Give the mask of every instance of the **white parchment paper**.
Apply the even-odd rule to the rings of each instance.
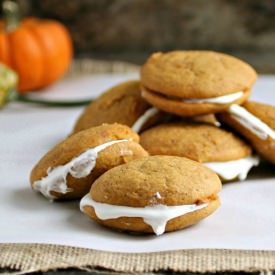
[[[28,179],[30,171],[35,163],[54,145],[69,134],[75,121],[84,107],[70,108],[53,108],[14,103],[0,112],[0,242],[25,243],[44,243],[59,244],[110,251],[133,252],[146,252],[181,249],[200,248],[262,249],[267,250],[275,250],[275,166],[264,164],[252,171],[246,181],[226,184],[220,194],[222,205],[213,215],[196,225],[184,230],[167,234],[157,237],[153,235],[141,236],[133,235],[112,231],[96,224],[79,211],[78,202],[50,202],[41,195],[31,190]],[[84,98],[96,96],[109,87],[125,79],[137,78],[136,74],[122,75],[105,75],[85,77],[63,81],[48,89],[41,96],[50,99],[68,99]],[[275,78],[261,76],[255,86],[252,98],[259,101],[275,104]]]

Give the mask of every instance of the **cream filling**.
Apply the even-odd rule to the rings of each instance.
[[[265,123],[242,107],[238,105],[234,104],[230,106],[228,110],[231,116],[236,120],[243,126],[261,139],[265,140],[269,137],[270,137],[275,140],[275,131],[272,129]]]
[[[158,113],[158,109],[154,107],[152,107],[147,110],[146,110],[144,114],[138,118],[136,122],[135,122],[131,128],[132,128],[132,130],[138,133],[139,133],[144,124],[152,117]]]
[[[188,103],[194,103],[198,104],[203,103],[220,104],[226,104],[231,103],[240,98],[243,96],[243,92],[241,91],[239,92],[238,92],[231,94],[218,97],[209,98],[203,99],[184,99],[181,101]]]
[[[89,149],[83,153],[76,157],[66,164],[62,165],[52,168],[48,168],[47,172],[47,176],[43,177],[42,179],[38,180],[33,183],[33,189],[40,192],[49,199],[54,199],[55,197],[51,194],[51,190],[52,191],[64,194],[74,191],[67,186],[67,179],[68,173],[75,178],[82,178],[88,176],[94,168],[96,164],[96,160],[99,152],[114,144],[129,141],[125,139],[123,140],[118,140],[112,141],[105,143],[93,148]]]
[[[87,206],[93,207],[98,218],[102,220],[115,219],[121,217],[135,217],[142,218],[145,223],[151,226],[153,230],[156,235],[160,235],[164,233],[167,222],[172,219],[186,214],[192,212],[199,210],[208,206],[207,202],[199,205],[195,204],[187,205],[169,206],[160,204],[143,207],[138,207],[120,206],[103,203],[96,202],[91,198],[90,194],[88,194],[82,198],[80,202],[80,208],[83,213],[84,211],[84,207]]]
[[[231,180],[235,178],[239,178],[239,180],[245,180],[247,176],[248,173],[253,166],[257,166],[259,164],[260,160],[258,156],[250,156],[242,159],[224,162],[210,162],[202,163],[212,170],[218,174],[222,179],[227,180]]]

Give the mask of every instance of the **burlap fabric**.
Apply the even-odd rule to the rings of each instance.
[[[147,272],[171,270],[178,272],[197,272],[201,273],[210,272],[259,272],[267,274],[275,270],[275,251],[252,251],[213,249],[201,249],[173,251],[150,253],[117,253],[100,251],[66,246],[39,244],[0,244],[1,253],[0,268],[9,268],[20,271],[23,273],[39,271],[45,271],[57,269],[74,268],[87,270],[95,268],[102,268],[126,273],[133,272]]]
[[[6,244],[0,244],[0,271],[5,269],[12,270],[19,274],[60,269],[74,268],[84,270],[93,270],[97,268],[128,273],[139,273],[165,271],[205,273],[208,272],[214,273],[221,272],[259,272],[263,274],[271,274],[275,269],[275,251],[256,251],[216,249],[200,249],[184,250],[149,253],[118,253],[92,250],[67,246],[43,244],[16,244],[8,243]],[[93,73],[113,73],[134,72],[138,70],[138,66],[122,62],[114,62],[90,60],[82,60],[80,61],[75,61],[67,77]]]

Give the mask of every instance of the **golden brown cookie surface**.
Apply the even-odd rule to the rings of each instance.
[[[125,82],[121,83],[113,87],[91,102],[80,116],[77,121],[74,128],[74,132],[76,132],[92,127],[101,125],[103,123],[118,123],[126,125],[131,127],[140,116],[144,114],[147,109],[151,107],[141,96],[140,85],[139,81],[135,80]]]
[[[147,89],[167,95],[183,98],[208,98],[226,95],[241,91],[246,91],[253,85],[256,80],[256,73],[254,69],[246,63],[232,56],[221,53],[206,51],[174,51],[166,53],[154,53],[141,68],[141,84]]]
[[[49,169],[53,169],[67,164],[88,150],[109,142],[121,140],[125,140],[125,141],[114,144],[98,152],[97,155],[95,166],[89,175],[85,177],[77,178],[68,173],[66,178],[66,182],[69,192],[62,193],[60,192],[49,191],[49,195],[53,195],[54,198],[71,199],[80,198],[89,191],[91,185],[98,176],[107,170],[113,167],[137,158],[149,155],[137,142],[139,141],[139,136],[126,126],[118,124],[105,124],[100,126],[91,128],[72,135],[49,151],[35,166],[32,171],[30,179],[33,189],[36,182],[47,176]],[[79,163],[79,168],[84,169]],[[90,157],[86,157],[88,161]],[[85,157],[84,161],[83,165],[85,165]]]
[[[91,189],[89,196],[98,203],[102,203],[110,205],[114,207],[119,206],[125,206],[135,208],[141,208],[159,205],[166,206],[198,205],[208,203],[203,208],[184,215],[180,215],[168,221],[165,231],[173,231],[193,224],[212,213],[219,205],[219,200],[217,194],[221,188],[220,180],[214,172],[196,162],[185,158],[168,156],[151,156],[135,160],[124,165],[118,166],[108,171],[96,180]],[[140,217],[127,217],[127,213],[121,217],[110,219],[102,219],[95,214],[93,207],[83,204],[83,211],[98,222],[111,227],[129,231],[148,232],[152,232],[152,228]],[[161,215],[160,211],[157,215]]]
[[[234,134],[217,127],[207,124],[185,123],[170,123],[156,126],[142,133],[140,137],[140,144],[152,155],[170,155],[181,156],[189,158],[199,162],[215,162],[219,161],[222,162],[240,159],[251,155],[251,147],[248,145]]]

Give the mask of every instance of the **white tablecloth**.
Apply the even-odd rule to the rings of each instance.
[[[157,237],[153,235],[138,236],[121,233],[107,229],[96,224],[79,211],[78,202],[50,202],[40,195],[31,190],[28,178],[30,171],[39,158],[55,144],[67,136],[70,132],[76,119],[84,107],[64,108],[53,108],[16,103],[12,103],[0,112],[0,242],[27,243],[47,243],[68,245],[102,250],[128,252],[142,252],[196,248],[262,249],[267,250],[275,250],[275,166],[269,165],[263,165],[253,170],[246,181],[226,184],[220,194],[222,205],[213,215],[196,225],[184,230],[167,234]],[[62,81],[48,89],[40,95],[48,99],[69,99],[95,97],[107,88],[125,79],[137,78],[137,74],[125,74],[123,75],[104,75],[85,77]],[[252,99],[275,104],[275,77],[261,76],[254,89]]]

